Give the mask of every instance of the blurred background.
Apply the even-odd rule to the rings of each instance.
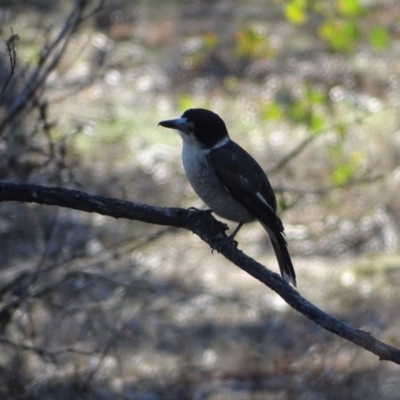
[[[299,292],[317,306],[353,326],[368,331],[389,344],[400,347],[399,249],[400,217],[400,4],[395,0],[320,0],[114,1],[0,0],[0,180],[58,186],[164,207],[204,207],[187,182],[180,159],[181,143],[177,133],[156,126],[160,120],[179,117],[188,107],[204,107],[215,111],[226,121],[231,137],[249,151],[265,169],[274,187],[297,274]],[[205,399],[399,399],[399,367],[336,337],[290,309],[282,299],[221,257],[190,232],[53,207],[14,203],[0,204],[0,398],[5,399]],[[266,232],[256,223],[244,227],[237,237],[241,249],[271,269],[278,270]]]

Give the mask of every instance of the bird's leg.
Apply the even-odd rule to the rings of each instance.
[[[226,236],[218,238],[215,239],[215,244],[220,244],[225,245],[231,243],[236,247],[238,246],[238,243],[234,238],[243,225],[243,224],[241,221],[232,233],[227,238]],[[212,253],[214,250],[215,249],[212,249]]]
[[[243,225],[245,223],[241,222],[240,222],[233,232],[229,235],[229,239],[231,239],[236,245],[237,247],[237,243],[234,239],[234,238],[239,231]]]

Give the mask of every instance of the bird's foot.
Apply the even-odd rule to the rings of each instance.
[[[234,233],[228,236],[223,233],[219,233],[217,236],[212,239],[210,245],[212,254],[216,249],[218,252],[217,248],[221,248],[227,245],[232,244],[236,247],[238,246],[238,242],[233,239],[238,229],[236,229]],[[198,209],[194,207],[189,207],[187,211],[191,212],[209,214],[213,212],[211,209]],[[225,231],[229,230],[229,226],[221,221],[215,220],[221,227],[221,231]]]
[[[238,242],[231,237],[233,235],[228,236],[224,235],[223,237],[222,235],[217,237],[213,238],[210,244],[211,248],[211,252],[212,254],[215,250],[218,251],[217,247],[222,248],[228,245],[232,244],[236,247],[238,247]]]

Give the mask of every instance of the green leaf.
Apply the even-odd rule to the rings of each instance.
[[[193,96],[186,94],[182,94],[178,100],[178,108],[180,109],[187,110],[185,109],[193,108],[195,105],[195,101]]]
[[[285,8],[284,12],[287,19],[290,22],[297,25],[301,25],[305,23],[307,20],[308,16],[306,10],[307,5],[307,1],[305,0],[292,0]]]
[[[325,118],[321,115],[317,114],[313,114],[311,117],[310,123],[310,127],[313,133],[318,133],[323,130],[326,126],[326,122]]]
[[[347,164],[338,166],[332,173],[331,176],[331,181],[333,185],[337,187],[341,187],[348,183],[352,178],[354,174],[354,171],[351,165]]]
[[[305,99],[302,99],[292,104],[288,107],[287,114],[288,118],[297,123],[306,123],[308,124],[310,116],[310,107],[308,103]]]
[[[256,57],[266,57],[271,56],[275,53],[270,46],[269,41],[267,34],[260,29],[256,29],[259,27],[255,26],[250,26],[240,30],[236,36],[236,54],[241,57],[245,56]]]
[[[351,182],[359,171],[363,169],[363,166],[365,162],[365,154],[360,150],[356,150],[349,156],[345,162],[341,164],[332,172],[331,176],[331,180],[333,184],[337,187],[342,187]],[[340,158],[343,150],[339,145],[335,152],[338,158]]]
[[[359,0],[338,0],[337,3],[337,7],[339,11],[343,16],[348,17],[355,17],[360,16],[363,12],[364,14],[365,8],[360,4]]]
[[[270,120],[273,119],[277,120],[282,118],[284,116],[284,112],[282,108],[278,103],[274,102],[269,102],[264,108],[263,106],[262,118],[266,120]]]
[[[311,104],[316,105],[325,104],[326,102],[326,96],[325,92],[322,91],[314,88],[308,89],[307,96]]]
[[[344,51],[348,52],[352,50],[356,44],[360,34],[358,26],[355,22],[338,19],[334,20],[326,21],[320,28],[319,34],[327,41],[334,50],[339,51]]]
[[[388,48],[390,44],[391,40],[390,35],[388,31],[385,27],[381,26],[375,26],[371,31],[369,34],[369,41],[372,47],[378,50],[383,50]]]

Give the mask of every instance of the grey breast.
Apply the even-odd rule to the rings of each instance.
[[[221,182],[215,174],[207,156],[210,150],[197,148],[184,143],[183,147],[182,156],[183,163],[187,177],[193,188],[197,194],[206,204],[211,210],[220,216],[229,220],[237,222],[249,222],[255,219],[251,213],[231,196],[228,190]]]

